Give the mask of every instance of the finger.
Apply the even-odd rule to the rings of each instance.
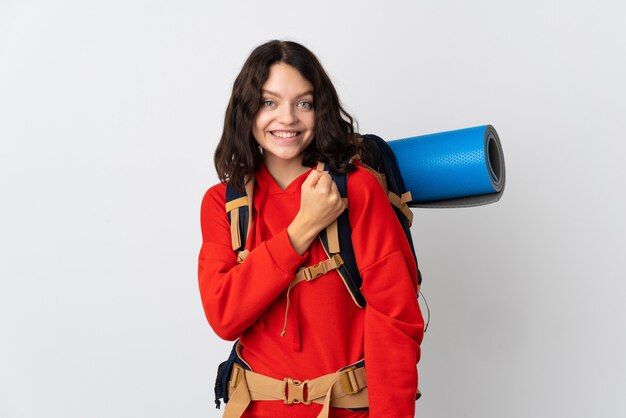
[[[322,173],[321,173],[316,170],[312,170],[307,177],[303,183],[303,187],[305,187],[312,188],[316,186]]]
[[[337,184],[333,181],[331,181],[330,189],[330,193],[332,194],[336,194],[338,197],[340,194],[338,190]]]
[[[318,181],[316,187],[317,188],[324,191],[330,191],[331,184],[334,183],[330,175],[326,172],[320,176]]]
[[[333,180],[330,191],[331,195],[335,195],[337,199],[337,203],[336,204],[337,208],[342,210],[345,209],[345,206],[342,198],[338,189],[338,187],[334,181]]]
[[[319,178],[321,178],[325,176],[330,176],[329,172],[327,171],[318,171],[319,175]]]

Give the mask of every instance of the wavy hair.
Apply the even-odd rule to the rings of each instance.
[[[355,152],[355,121],[341,105],[335,88],[315,55],[302,45],[291,41],[272,40],[255,48],[247,59],[235,81],[225,115],[223,132],[215,152],[214,161],[217,173],[221,181],[229,181],[238,190],[243,189],[245,178],[254,174],[261,164],[262,154],[252,134],[252,129],[255,116],[261,106],[262,88],[268,78],[271,65],[279,63],[287,64],[298,70],[302,76],[312,84],[313,88],[315,119],[315,130],[314,139],[304,152],[302,165],[312,167],[319,161],[329,163],[331,171],[341,174],[354,170],[354,166],[347,161]]]

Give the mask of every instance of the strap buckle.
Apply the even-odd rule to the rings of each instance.
[[[312,281],[333,269],[337,269],[344,264],[344,262],[340,254],[338,252],[328,259],[311,266],[303,268],[297,272],[298,274],[302,274],[302,278],[297,280]]]
[[[308,386],[309,380],[300,381],[289,378],[284,378],[285,386],[285,398],[284,403],[288,405],[297,404],[309,405],[313,402],[308,398]]]
[[[245,370],[240,366],[238,364],[234,364],[233,368],[232,369],[230,378],[229,382],[229,386],[231,390],[234,390],[239,384],[243,379],[245,374]]]
[[[331,270],[338,268],[344,264],[343,260],[339,253],[337,253],[330,258],[314,265],[308,267],[304,269],[303,273],[306,281],[310,281],[315,279],[321,276]],[[332,260],[336,266],[329,266],[328,262]]]
[[[315,279],[321,276],[326,273],[326,269],[324,264],[325,263],[321,262],[320,263],[313,265],[309,267],[305,270],[305,280],[310,281]]]
[[[333,258],[336,264],[337,268],[338,268],[344,264],[344,262],[340,254],[338,253],[336,254],[334,254],[332,258]]]
[[[347,394],[350,395],[357,393],[362,388],[360,388],[355,374],[356,366],[353,366],[349,368],[341,371],[339,382],[343,391]]]

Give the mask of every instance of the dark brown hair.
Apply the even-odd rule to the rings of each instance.
[[[225,116],[223,132],[214,156],[214,161],[217,173],[221,181],[229,181],[240,191],[243,187],[245,177],[254,175],[262,160],[262,155],[252,133],[253,122],[262,100],[261,90],[269,75],[270,66],[277,63],[285,63],[297,69],[313,86],[315,121],[315,130],[314,139],[304,152],[303,165],[311,167],[319,161],[328,162],[333,172],[342,174],[353,170],[354,166],[348,163],[348,159],[355,151],[354,139],[355,135],[354,120],[341,105],[335,88],[315,55],[305,47],[295,42],[274,40],[258,46],[247,59],[235,81]]]

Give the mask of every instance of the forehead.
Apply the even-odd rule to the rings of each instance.
[[[262,87],[265,93],[270,93],[282,97],[298,96],[313,93],[313,86],[297,69],[290,65],[283,63],[277,63],[270,67],[268,78]]]

